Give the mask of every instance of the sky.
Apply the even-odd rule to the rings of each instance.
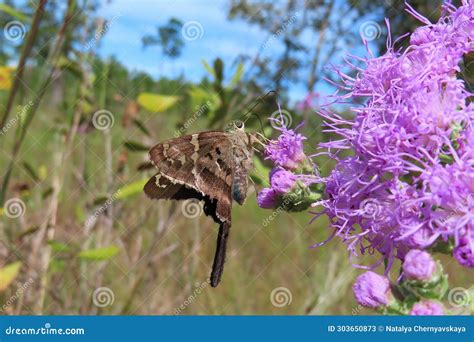
[[[284,50],[280,37],[275,38],[270,34],[240,19],[228,20],[229,0],[103,0],[96,16],[106,19],[108,23],[106,32],[87,42],[86,47],[94,49],[103,58],[113,56],[132,71],[144,71],[156,79],[163,77],[173,78],[183,75],[188,81],[199,82],[207,73],[201,61],[206,60],[210,65],[215,58],[220,57],[226,66],[232,65],[238,55],[244,54],[254,57],[260,49],[260,57],[275,55]],[[158,26],[164,25],[173,17],[182,21],[189,29],[185,35],[185,45],[179,58],[171,59],[163,55],[159,46],[143,47],[142,38],[146,35],[156,35]],[[302,100],[306,95],[305,82],[308,78],[309,66],[301,71],[301,82],[293,83],[289,88],[289,96],[292,103]],[[358,55],[364,55],[362,39],[356,42],[350,42],[351,46],[342,46],[333,56],[331,63],[340,64],[342,57],[349,52]],[[318,38],[317,33],[307,29],[301,36],[301,41],[307,46],[313,46]],[[372,21],[358,22],[359,18],[336,18],[336,20],[345,20],[355,31],[359,31],[362,26]],[[328,83],[318,82],[315,90],[324,96],[333,93],[334,89]],[[296,12],[282,17],[281,28],[291,17],[297,20],[300,13]],[[343,0],[337,0],[336,4],[343,4]],[[63,8],[57,13],[62,16]],[[379,39],[385,39],[384,34]]]
[[[105,35],[98,41],[98,54],[104,57],[113,55],[130,69],[135,70],[145,71],[154,77],[184,75],[186,79],[197,82],[201,80],[206,73],[201,61],[206,60],[210,65],[216,57],[220,57],[226,65],[231,64],[239,54],[247,54],[253,56],[264,46],[263,55],[270,55],[282,50],[282,45],[278,40],[272,39],[269,35],[258,28],[240,20],[227,20],[228,2],[223,0],[211,1],[186,1],[182,0],[166,1],[141,0],[135,1],[116,0],[103,6],[98,14],[109,21],[109,28]],[[172,60],[163,56],[158,46],[143,48],[142,37],[148,34],[156,34],[156,26],[166,24],[171,17],[176,17],[191,28],[196,28],[197,36],[189,36],[189,40],[185,40],[185,46],[180,57]],[[289,91],[290,99],[296,101],[303,98],[306,94],[303,84],[291,86]]]

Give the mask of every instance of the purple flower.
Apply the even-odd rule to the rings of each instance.
[[[265,150],[266,159],[270,159],[275,164],[289,170],[294,170],[298,168],[301,162],[303,162],[306,158],[303,149],[303,142],[306,138],[293,130],[282,127],[280,129],[281,133],[276,141],[270,141]]]
[[[429,253],[424,251],[413,249],[408,252],[405,257],[403,264],[403,274],[407,279],[425,281],[432,279],[437,268],[437,265]]]
[[[412,310],[411,309],[410,315],[426,315],[424,316],[431,315],[443,315],[446,313],[442,304],[436,301],[429,300],[425,300],[414,304]]]
[[[474,113],[474,102],[468,100],[473,96],[459,76],[459,66],[464,56],[473,51],[474,5],[473,1],[463,1],[459,9],[447,3],[444,7],[445,16],[434,24],[416,12],[407,4],[409,12],[424,24],[411,35],[411,46],[404,50],[395,49],[391,43],[385,55],[376,58],[369,49],[366,58],[355,57],[360,63],[349,63],[348,67],[355,67],[356,77],[334,70],[341,79],[340,90],[335,98],[341,105],[348,103],[361,104],[351,108],[356,116],[349,119],[324,107],[319,113],[326,123],[326,131],[340,137],[318,145],[338,163],[331,174],[324,179],[326,186],[326,198],[318,202],[330,220],[334,234],[348,244],[351,255],[380,252],[379,263],[387,259],[389,269],[396,258],[403,260],[411,249],[425,249],[436,243],[448,245],[451,240],[455,243],[454,257],[463,265],[470,268],[473,263],[474,237],[465,242],[462,237],[474,231]],[[352,153],[351,157],[340,158],[348,152]]]
[[[291,172],[279,167],[273,169],[270,173],[270,180],[271,188],[278,194],[282,194],[286,193],[292,189],[297,179],[297,176]]]
[[[460,245],[456,247],[453,251],[453,255],[460,265],[467,267],[474,268],[474,255],[473,248],[466,244],[464,245]]]
[[[259,206],[260,207],[266,209],[272,209],[276,207],[278,202],[278,195],[273,189],[269,188],[264,188],[258,193],[257,198],[257,202]]]
[[[379,275],[371,271],[368,271],[358,276],[352,288],[356,299],[359,304],[365,307],[374,308],[378,308],[386,305],[390,302],[391,296],[389,280],[385,277]]]

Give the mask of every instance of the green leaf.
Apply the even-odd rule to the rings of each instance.
[[[143,188],[147,181],[148,181],[148,177],[131,183],[124,186],[117,190],[115,198],[120,200],[128,198],[141,193],[143,192]]]
[[[76,205],[74,211],[76,220],[81,223],[84,223],[86,219],[86,214],[82,205]]]
[[[136,127],[143,133],[148,136],[150,136],[150,132],[149,131],[143,123],[137,119],[133,119],[133,122]]]
[[[154,112],[163,112],[175,105],[180,98],[180,97],[176,96],[156,94],[150,93],[140,93],[137,99],[138,104],[142,107],[149,111]]]
[[[0,4],[0,12],[4,12],[13,17],[23,22],[30,22],[31,20],[29,17],[18,11],[12,7],[8,5],[4,4]]]
[[[48,244],[51,248],[53,252],[57,253],[62,252],[66,252],[70,250],[70,247],[67,245],[54,240],[50,240],[49,239]]]
[[[60,273],[60,272],[64,272],[66,265],[66,264],[64,260],[56,259],[52,259],[50,263],[48,268],[48,272],[51,274]]]
[[[58,66],[60,69],[69,71],[75,76],[79,78],[82,78],[83,74],[82,70],[79,64],[75,61],[73,61],[64,56],[60,56],[58,63]]]
[[[35,182],[38,182],[40,179],[33,167],[27,162],[26,161],[22,163],[22,164],[25,170]]]
[[[83,260],[90,261],[101,261],[108,260],[115,256],[119,252],[119,248],[115,245],[111,245],[111,246],[100,248],[81,251],[82,252],[78,253],[78,257]]]
[[[141,143],[129,140],[130,141],[125,141],[124,144],[125,148],[126,148],[131,151],[136,152],[145,151],[149,151],[150,149],[150,147],[142,144]]]
[[[236,71],[228,85],[228,88],[232,88],[236,86],[237,84],[241,79],[243,74],[244,68],[244,67],[243,63],[239,63],[239,64]]]
[[[223,62],[220,58],[216,58],[214,62],[215,79],[215,80],[217,84],[221,84],[223,79],[223,72],[224,66]]]
[[[201,61],[204,67],[209,74],[213,76],[213,78],[216,78],[216,75],[212,67],[204,60]]]
[[[221,105],[221,101],[218,94],[214,91],[210,91],[198,86],[191,86],[188,92],[191,99],[191,104],[195,111],[195,112],[199,112],[200,109],[205,105],[209,106],[208,111],[211,112],[208,116],[212,117],[212,112],[216,110]]]
[[[0,269],[0,291],[4,291],[13,281],[17,276],[19,272],[22,265],[22,263],[20,262],[14,262]]]
[[[268,186],[268,175],[270,171],[270,169],[263,164],[259,158],[255,157],[253,159],[254,167],[251,176],[252,179],[257,185]]]

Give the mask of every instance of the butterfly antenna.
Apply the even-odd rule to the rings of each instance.
[[[241,119],[247,116],[247,119],[244,120],[244,122],[247,121],[251,114],[252,110],[258,106],[265,98],[266,97],[273,93],[274,94],[278,96],[278,93],[274,90],[269,90],[265,95],[261,96],[257,99],[255,104],[249,109],[248,109],[246,113],[241,116],[240,119]],[[252,114],[256,115],[255,113]]]

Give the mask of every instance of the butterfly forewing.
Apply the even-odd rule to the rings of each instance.
[[[211,286],[217,286],[222,275],[225,256],[227,239],[231,225],[231,211],[233,198],[241,205],[245,199],[247,191],[247,176],[252,164],[252,155],[251,138],[242,130],[237,132],[229,132],[213,131],[198,133],[169,140],[154,146],[150,151],[150,159],[160,172],[149,180],[144,189],[145,193],[151,198],[158,199],[183,199],[194,198],[205,201],[204,209],[205,213],[219,223],[219,231],[216,252],[211,275]]]

